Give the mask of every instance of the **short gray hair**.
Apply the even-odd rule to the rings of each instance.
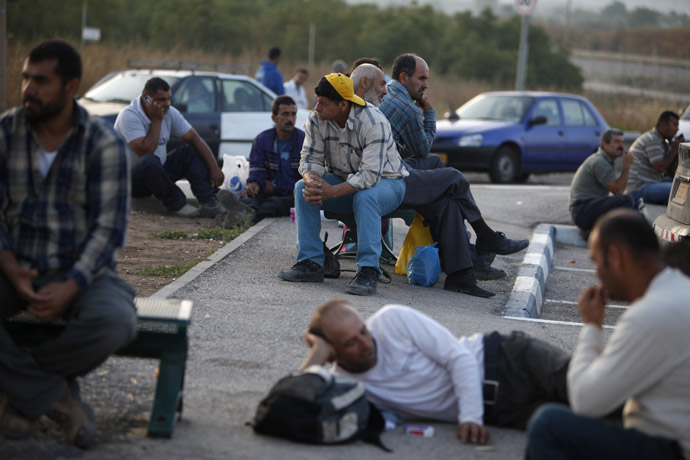
[[[624,132],[618,129],[612,128],[603,132],[601,136],[601,145],[608,144],[611,142],[613,136],[623,136]]]
[[[361,64],[353,70],[350,77],[353,81],[353,88],[356,93],[357,90],[361,82],[362,78],[366,78],[372,81],[381,73],[383,73],[379,68],[374,65],[370,64]]]

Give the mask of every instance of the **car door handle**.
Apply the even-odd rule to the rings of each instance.
[[[601,135],[599,131],[595,131],[594,134],[595,136],[600,137],[600,135]]]
[[[220,134],[220,130],[218,125],[209,125],[209,129],[213,131],[214,135],[219,136]]]
[[[558,135],[561,136],[565,135],[564,134],[564,132],[562,131],[558,131]]]

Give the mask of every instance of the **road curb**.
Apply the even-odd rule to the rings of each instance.
[[[540,314],[545,286],[552,265],[556,231],[555,226],[548,224],[539,224],[534,231],[527,252],[524,257],[510,296],[506,305],[505,316],[532,318],[538,318]]]
[[[533,318],[539,318],[540,316],[546,282],[552,267],[555,247],[555,243],[586,248],[587,244],[581,237],[577,227],[570,225],[557,225],[544,223],[537,226],[533,233],[528,250],[524,257],[511,294],[506,305],[506,310],[504,316],[510,317]]]
[[[266,218],[254,225],[226,245],[216,251],[207,258],[196,265],[181,276],[152,295],[153,298],[167,298],[191,282],[218,262],[248,241],[257,234],[274,222],[276,218]]]

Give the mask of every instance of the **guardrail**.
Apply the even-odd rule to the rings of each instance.
[[[203,71],[213,71],[224,72],[234,74],[252,75],[252,65],[230,64],[226,64],[179,60],[181,61],[172,61],[145,59],[127,59],[127,68],[144,69],[154,68],[159,69],[180,70]]]
[[[571,57],[610,61],[616,61],[634,63],[655,66],[662,66],[686,68],[690,68],[690,59],[681,59],[665,57],[644,55],[598,51],[585,50],[581,49],[573,49],[571,53]]]

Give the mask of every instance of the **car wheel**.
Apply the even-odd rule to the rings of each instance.
[[[506,146],[501,146],[494,156],[490,167],[489,174],[493,183],[506,183],[515,182],[519,175],[520,167],[518,155],[512,147]]]

